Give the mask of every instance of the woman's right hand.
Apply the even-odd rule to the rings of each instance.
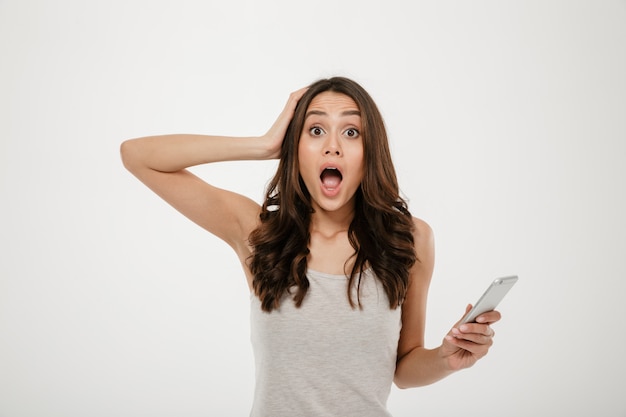
[[[280,157],[280,154],[282,143],[289,125],[293,117],[297,103],[307,90],[308,86],[291,93],[287,102],[284,108],[277,119],[265,135],[261,138],[267,142],[267,148],[269,152],[269,159],[276,159]]]

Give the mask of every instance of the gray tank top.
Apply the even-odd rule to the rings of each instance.
[[[309,270],[307,276],[311,284],[301,308],[296,308],[290,296],[286,295],[282,300],[280,308],[269,313],[262,311],[259,298],[251,294],[251,336],[256,368],[256,384],[251,417],[311,416],[320,417],[376,417],[389,416],[386,406],[395,370],[398,340],[401,326],[401,308],[391,310],[386,293],[370,269],[363,274],[360,293],[362,309],[350,307],[346,292],[348,279],[344,276],[321,273]],[[355,292],[352,299],[357,300]]]

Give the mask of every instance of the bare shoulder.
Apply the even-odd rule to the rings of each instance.
[[[432,229],[429,224],[425,221],[421,219],[416,217],[412,217],[413,223],[417,232],[421,234],[432,234]]]
[[[414,228],[413,232],[414,238],[414,245],[417,258],[417,261],[412,268],[410,274],[410,279],[412,283],[420,282],[421,292],[427,289],[431,279],[434,268],[435,256],[435,249],[434,234],[430,225],[423,220],[413,217]]]
[[[420,255],[434,250],[434,234],[432,229],[428,223],[421,219],[413,217],[414,230],[413,232],[414,236],[415,248],[419,257]]]

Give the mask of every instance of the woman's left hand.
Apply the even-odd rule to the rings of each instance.
[[[492,345],[495,333],[491,326],[494,323],[500,320],[501,316],[498,311],[491,311],[478,316],[475,323],[456,324],[445,337],[442,345],[440,349],[440,355],[447,363],[450,370],[458,370],[470,367],[480,359],[485,356]],[[473,306],[469,305],[466,310],[466,314]]]

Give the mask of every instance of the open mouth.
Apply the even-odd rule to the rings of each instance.
[[[343,178],[341,172],[336,168],[332,167],[328,167],[323,170],[320,176],[321,181],[323,185],[326,189],[331,190],[335,189],[341,182]]]

